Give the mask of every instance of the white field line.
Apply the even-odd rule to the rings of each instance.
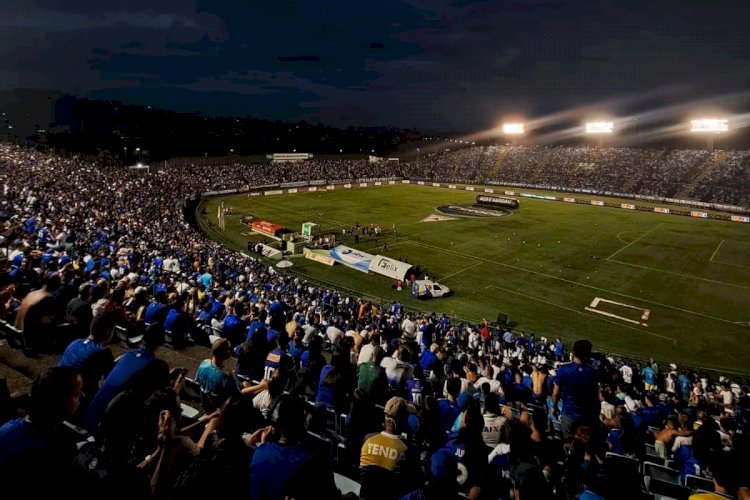
[[[672,338],[656,333],[647,330],[626,325],[608,319],[590,315],[578,309],[566,306],[520,292],[504,288],[494,285],[489,285],[488,288],[491,287],[509,293],[517,295],[534,300],[587,317],[597,319],[620,327],[629,329],[666,340],[673,344],[676,344],[676,340]]]
[[[737,324],[737,322],[689,310],[674,306],[621,293],[556,276],[518,266],[480,257],[463,254],[432,245],[399,237],[406,240],[409,243],[453,255],[466,258],[471,258],[511,269],[541,276],[583,287],[647,303],[673,310],[690,314],[730,324]]]
[[[453,277],[484,264],[485,263],[480,261],[472,265],[460,270],[440,278],[439,278],[441,282]]]
[[[726,286],[744,289],[750,289],[750,286],[743,285],[732,283],[700,277],[690,274],[682,273],[640,265],[617,260],[609,260],[607,261],[618,264],[654,271],[665,273],[685,278],[693,279]],[[721,264],[723,263],[717,262],[715,262]]]
[[[642,299],[637,297],[570,280],[514,265],[448,250],[444,248],[424,243],[400,236],[397,236],[392,238],[404,240],[409,243],[465,258],[479,260],[511,269],[521,271],[588,288],[655,305],[669,309],[694,315],[734,325],[742,323],[735,321],[729,320],[665,304],[651,300]],[[340,225],[349,226],[350,224],[330,219],[318,218],[321,220],[326,220]],[[301,212],[312,213],[307,210],[295,210],[277,206],[276,207],[292,212]],[[744,288],[750,288],[739,285],[716,281],[716,283]],[[706,279],[690,275],[683,275],[695,279]],[[648,269],[663,272],[670,272],[668,271],[648,268]],[[619,261],[609,261],[619,263],[623,263]]]
[[[612,304],[624,307],[641,311],[645,310],[644,309],[639,307],[623,303],[610,300],[601,298],[598,298],[599,302],[603,302]],[[595,306],[590,306],[593,307],[597,307]]]
[[[710,263],[729,266],[744,269],[750,269],[748,266],[714,260],[721,247],[726,240],[722,240],[717,247],[713,253],[709,260]]]
[[[603,315],[631,323],[638,325],[644,326],[648,326],[647,324],[621,316],[608,312],[588,307],[583,308],[587,311]]]
[[[621,248],[605,259],[605,260],[609,260],[628,248],[660,227],[665,223],[660,223],[655,226],[649,230],[644,233],[640,236]],[[618,238],[619,240],[619,233]]]
[[[723,239],[722,239],[711,256],[709,260],[709,262],[713,262],[713,260],[716,255],[725,241],[727,240]]]
[[[601,298],[599,297],[595,297],[588,309],[594,312],[598,312],[602,314],[610,314],[599,311],[594,311],[600,302],[604,303],[608,303],[631,309],[641,312],[641,320],[646,321],[649,319],[651,311],[647,309],[623,303]],[[622,318],[621,316],[615,315],[612,317]],[[642,323],[643,326],[648,326],[646,323]]]
[[[379,244],[381,245],[374,246],[370,248],[364,249],[363,251],[368,253],[373,250],[381,249],[383,248],[383,244]],[[391,247],[405,243],[404,241],[398,241],[400,242],[391,243],[387,243],[387,249],[390,249]]]

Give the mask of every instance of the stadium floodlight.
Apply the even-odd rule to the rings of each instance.
[[[602,121],[600,122],[586,122],[585,127],[586,134],[612,134],[614,130],[614,122],[609,122]]]
[[[728,119],[714,118],[705,118],[703,119],[695,119],[690,122],[691,126],[690,131],[693,133],[706,134],[706,146],[708,151],[713,152],[714,148],[714,136],[717,134],[725,133],[729,131]]]
[[[502,127],[503,133],[506,135],[523,135],[525,132],[525,128],[524,123],[504,123]]]
[[[712,118],[710,119],[697,119],[691,120],[691,126],[690,131],[696,133],[721,133],[729,131],[728,119],[718,119]]]

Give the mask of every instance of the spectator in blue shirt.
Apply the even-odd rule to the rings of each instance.
[[[552,416],[558,417],[557,403],[561,398],[563,403],[562,414],[560,419],[564,436],[569,437],[577,427],[584,425],[597,428],[599,411],[597,371],[588,364],[592,349],[592,343],[587,340],[579,340],[574,343],[573,350],[573,361],[562,365],[557,370],[552,399]]]
[[[261,430],[259,434],[260,442],[252,458],[250,469],[250,499],[281,500],[287,498],[304,499],[339,498],[334,481],[333,469],[326,455],[318,456],[312,448],[304,445],[305,431],[305,415],[303,403],[296,397],[291,396],[285,398],[280,404],[277,423],[275,428],[268,427]]]
[[[461,388],[461,379],[453,377],[448,379],[446,382],[446,386],[447,398],[442,398],[438,400],[440,427],[444,432],[449,432],[461,411],[459,408],[457,401]]]
[[[212,346],[212,357],[201,362],[196,373],[196,381],[199,385],[204,396],[203,401],[204,409],[209,412],[218,408],[229,398],[238,394],[238,387],[233,377],[224,370],[223,364],[230,359],[232,354],[231,347],[227,339],[222,338],[215,340]]]
[[[58,496],[68,482],[66,477],[69,465],[75,453],[75,446],[63,437],[64,433],[60,428],[63,421],[73,415],[78,408],[82,392],[83,382],[79,369],[72,367],[56,367],[51,369],[39,380],[32,387],[27,415],[7,422],[0,429],[0,475],[3,479],[3,488],[7,491],[23,492],[31,498],[38,498]]]
[[[83,391],[91,397],[96,393],[102,378],[107,376],[114,364],[114,358],[112,352],[107,346],[111,341],[113,337],[117,314],[113,312],[109,312],[94,318],[91,324],[90,334],[87,338],[75,340],[69,344],[58,361],[57,367],[68,366],[79,369],[83,378],[84,386]]]
[[[651,391],[656,390],[657,374],[655,370],[649,365],[646,365],[641,372],[644,382],[644,389],[647,391]]]

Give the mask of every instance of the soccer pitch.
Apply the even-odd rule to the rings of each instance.
[[[452,220],[424,222],[441,205],[473,203],[477,193],[411,184],[348,189],[268,196],[239,195],[210,198],[201,203],[196,215],[209,236],[243,252],[247,247],[249,228],[240,223],[240,217],[247,214],[299,231],[303,222],[313,222],[337,232],[337,242],[419,265],[429,276],[454,290],[453,296],[424,302],[413,298],[407,288],[398,293],[387,278],[365,274],[343,266],[328,267],[301,257],[293,257],[294,270],[315,280],[346,288],[383,301],[400,300],[409,307],[446,313],[468,319],[493,321],[501,311],[519,328],[552,338],[559,336],[567,341],[588,337],[596,348],[618,353],[747,374],[750,347],[750,225],[661,214],[523,198],[511,216],[494,218],[456,218]],[[383,243],[364,236],[356,246],[350,236],[341,243],[341,229],[355,225],[380,224],[388,250],[383,250]],[[222,201],[235,212],[226,218],[226,231],[216,231],[216,210]]]

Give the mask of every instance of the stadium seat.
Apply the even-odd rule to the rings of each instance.
[[[143,340],[143,335],[130,336],[130,331],[126,327],[119,325],[115,325],[115,332],[116,338],[123,342],[129,347],[133,347],[139,344]]]
[[[3,321],[4,322],[0,322],[0,326],[7,341],[9,346],[14,349],[22,349],[24,345],[23,337],[22,332],[7,322]]]
[[[648,487],[649,478],[653,483],[654,480],[677,485],[681,485],[680,472],[676,470],[668,468],[663,465],[647,461],[643,463],[643,475]]]
[[[195,403],[201,403],[201,390],[199,384],[193,379],[185,377],[183,389],[180,393],[180,398],[183,400]]]
[[[713,492],[715,488],[712,480],[698,476],[689,474],[684,477],[684,485],[693,491],[698,490]]]

